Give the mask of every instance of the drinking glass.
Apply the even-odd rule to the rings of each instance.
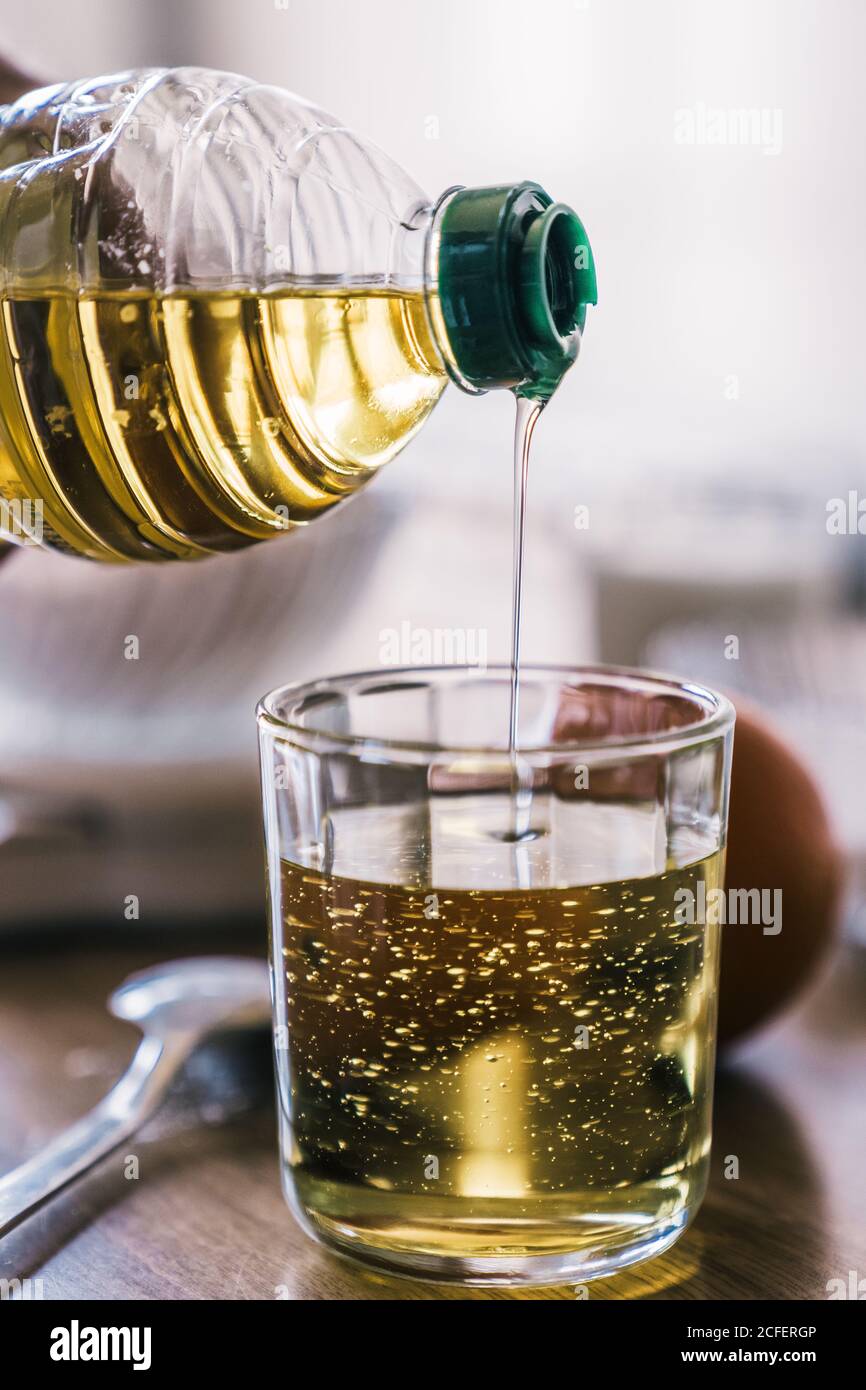
[[[508,749],[511,667],[381,670],[286,686],[265,697],[258,710],[268,870],[281,1163],[287,1201],[304,1229],[333,1249],[388,1272],[477,1284],[583,1282],[667,1249],[693,1218],[706,1186],[710,1143],[720,933],[706,900],[722,884],[734,713],[727,699],[698,686],[626,669],[533,667],[521,670],[518,748]]]

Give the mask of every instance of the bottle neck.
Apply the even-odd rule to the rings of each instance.
[[[460,388],[474,394],[502,387],[536,400],[547,401],[578,354],[588,305],[597,303],[594,259],[581,221],[569,207],[556,203],[535,183],[474,189],[449,189],[429,214],[425,258],[425,294],[431,329],[447,372]]]
[[[465,375],[453,347],[446,317],[446,309],[451,307],[447,300],[444,308],[440,291],[440,261],[442,238],[442,221],[448,206],[454,197],[463,190],[463,185],[456,185],[444,191],[434,206],[430,208],[426,236],[424,259],[424,292],[430,331],[449,377],[464,393],[476,395],[484,394],[486,388],[477,384],[469,377]]]

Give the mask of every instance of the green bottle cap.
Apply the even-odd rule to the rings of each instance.
[[[458,190],[446,200],[439,223],[438,292],[443,320],[454,362],[465,383],[477,390],[508,388],[538,399],[548,399],[578,354],[588,304],[597,303],[595,263],[584,227],[572,208],[554,201],[539,185],[529,183]]]

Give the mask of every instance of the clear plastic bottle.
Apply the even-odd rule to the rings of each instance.
[[[314,519],[363,485],[413,437],[451,379],[468,392],[503,387],[542,398],[550,394],[577,354],[587,305],[596,301],[592,253],[578,217],[534,184],[450,190],[433,203],[387,155],[295,95],[232,74],[186,68],[140,71],[41,89],[0,110],[0,493],[5,534],[92,558],[120,561],[184,558],[237,549]]]

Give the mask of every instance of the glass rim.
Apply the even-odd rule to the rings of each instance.
[[[425,761],[435,755],[449,755],[501,763],[508,754],[507,744],[462,745],[332,731],[313,727],[279,713],[276,706],[291,698],[295,708],[312,697],[323,697],[329,690],[350,692],[352,688],[374,682],[368,693],[387,693],[428,680],[470,678],[511,677],[511,664],[504,662],[479,667],[466,664],[424,666],[385,667],[287,683],[270,690],[256,705],[256,718],[260,733],[283,738],[312,752],[332,750],[404,761]],[[687,724],[643,733],[593,736],[535,744],[518,744],[517,755],[521,758],[573,758],[575,754],[593,751],[629,751],[638,755],[662,749],[668,752],[699,744],[727,733],[735,724],[736,712],[730,699],[702,684],[646,669],[602,663],[565,665],[529,663],[521,665],[521,676],[559,677],[571,682],[593,676],[611,684],[635,682],[663,694],[683,697],[701,706],[706,716]]]

